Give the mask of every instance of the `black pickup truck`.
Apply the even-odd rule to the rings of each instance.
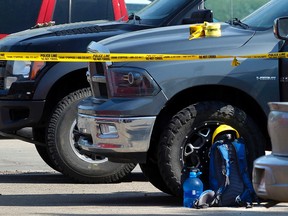
[[[112,163],[105,158],[81,152],[75,141],[79,137],[76,125],[77,103],[91,94],[86,77],[87,63],[78,63],[14,61],[0,61],[0,128],[2,135],[17,138],[36,144],[36,148],[39,154],[48,165],[79,182],[108,182],[117,181],[131,171],[135,167],[135,163]],[[100,23],[96,21],[76,23],[23,31],[9,36],[0,41],[0,51],[4,52],[86,52],[87,45],[92,41],[98,41],[105,38],[133,31],[164,26],[178,25],[191,22],[191,14],[198,9],[203,9],[203,0],[155,0],[142,11],[131,16],[128,22],[121,21]],[[26,133],[27,129],[32,129],[32,133]]]

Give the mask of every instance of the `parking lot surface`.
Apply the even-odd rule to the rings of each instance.
[[[259,206],[255,206],[251,209],[239,208],[225,208],[189,209],[182,207],[181,200],[163,193],[151,185],[142,174],[138,165],[133,172],[120,183],[110,184],[75,184],[68,178],[48,167],[38,155],[34,146],[28,143],[11,139],[0,139],[0,215],[103,215],[153,215],[172,215],[176,216],[185,215],[259,215],[288,215],[288,204],[284,203],[280,203],[270,208],[265,208],[264,203]]]

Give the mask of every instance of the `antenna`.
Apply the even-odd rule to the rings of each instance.
[[[233,0],[230,0],[230,19],[233,19],[234,17],[234,9]]]

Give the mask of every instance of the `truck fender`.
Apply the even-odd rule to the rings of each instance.
[[[56,64],[46,72],[44,76],[42,77],[35,90],[34,97],[35,100],[40,99],[45,99],[49,93],[51,88],[52,88],[55,83],[64,76],[74,71],[87,68],[87,63],[83,62],[70,62],[68,63],[62,62]]]

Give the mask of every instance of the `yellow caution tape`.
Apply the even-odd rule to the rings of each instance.
[[[240,64],[240,63],[235,56],[234,58],[231,65],[234,67],[241,65]]]
[[[58,53],[45,53],[23,52],[0,52],[0,60],[8,60],[31,61],[35,61],[58,62],[108,62],[129,62],[152,61],[182,61],[201,60],[216,59],[233,58],[232,65],[237,66],[240,64],[237,58],[260,59],[260,58],[267,59],[271,59],[288,58],[288,52],[278,52],[265,54],[245,55],[236,56],[230,55],[209,55],[179,54],[147,54],[115,53]]]
[[[234,55],[211,55],[177,54],[153,54],[111,53],[48,53],[43,52],[39,53],[33,52],[0,52],[0,60],[7,60],[30,61],[35,61],[58,62],[128,62],[151,61],[180,61],[201,60],[214,59],[233,58],[232,62],[232,66],[236,66],[241,65],[237,58],[256,59],[265,58],[269,59],[282,58],[288,58],[288,52],[279,52],[263,54],[245,55],[236,56]],[[204,37],[221,37],[221,23],[211,23],[205,22],[202,24],[195,24],[190,26],[190,35],[189,40]]]
[[[126,62],[153,61],[180,61],[201,60],[214,59],[233,58],[232,66],[236,66],[241,65],[237,58],[259,59],[260,58],[288,58],[288,52],[278,52],[265,54],[247,55],[238,56],[230,55],[211,55],[177,54],[149,54],[115,53],[47,53],[43,52],[39,53],[33,52],[0,52],[0,60],[7,60],[30,61],[62,62]],[[195,24],[190,26],[190,35],[189,40],[190,40],[202,37],[221,37],[221,23],[211,23],[205,22],[202,24]]]
[[[34,61],[38,61],[61,62],[105,62],[109,61],[114,62],[122,62],[145,61],[167,61],[200,60],[208,59],[225,58],[231,58],[231,56],[205,55],[182,54],[184,55],[178,54],[143,54],[111,53],[110,54],[106,53],[50,53],[16,52],[0,52],[0,60],[11,60]]]
[[[190,35],[189,40],[195,39],[203,37],[220,37],[221,35],[221,27],[220,23],[211,23],[205,22],[202,24],[195,24],[190,26]]]

